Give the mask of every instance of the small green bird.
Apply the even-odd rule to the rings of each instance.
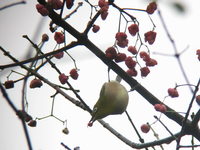
[[[94,105],[92,113],[91,112],[92,117],[88,124],[88,126],[92,126],[94,121],[101,119],[109,115],[117,114],[121,114],[125,111],[128,104],[129,96],[128,97],[128,92],[125,87],[118,82],[116,81],[111,81],[103,84],[103,85],[100,92],[100,96],[96,104]]]

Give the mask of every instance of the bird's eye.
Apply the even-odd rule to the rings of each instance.
[[[97,111],[97,107],[96,106],[93,110],[93,112],[96,112]]]

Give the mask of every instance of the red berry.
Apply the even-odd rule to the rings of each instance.
[[[128,27],[129,33],[133,36],[135,36],[138,31],[139,33],[139,28],[137,24],[133,24]]]
[[[61,83],[61,84],[65,84],[68,80],[68,76],[67,76],[63,73],[59,75],[59,79]]]
[[[144,133],[148,133],[150,129],[150,126],[147,124],[143,124],[141,127],[141,131]]]
[[[145,38],[145,42],[147,42],[151,45],[155,42],[156,36],[157,33],[153,31],[148,31],[150,32],[147,32],[144,34]]]
[[[103,11],[101,14],[102,21],[103,20],[105,20],[106,19],[108,15],[108,11]]]
[[[60,44],[64,42],[65,38],[63,33],[59,32],[55,32],[54,36],[54,40],[58,43],[56,44]]]
[[[200,55],[200,50],[199,48],[196,52],[196,55]]]
[[[107,48],[107,50],[105,52],[107,58],[112,59],[116,58],[117,54],[117,52],[115,48],[114,47],[111,47]]]
[[[58,59],[60,59],[64,56],[64,52],[60,52],[53,55],[53,56]]]
[[[153,14],[156,9],[157,9],[157,5],[156,2],[152,2],[150,3],[149,3],[148,7],[147,5],[146,12],[149,14]]]
[[[109,4],[104,0],[99,0],[98,5],[101,9],[103,7],[107,5]]]
[[[131,69],[129,69],[125,72],[129,75],[132,76],[137,76],[137,70],[136,72],[135,68]]]
[[[196,52],[196,55],[198,55],[198,59],[200,62],[200,50],[199,48]]]
[[[79,75],[76,69],[72,69],[70,72],[70,76],[75,80],[77,79]]]
[[[169,96],[173,97],[171,98],[178,97],[179,96],[178,91],[177,92],[176,88],[169,88],[168,91]]]
[[[62,8],[63,4],[63,2],[59,0],[48,0],[48,4],[52,6],[53,9],[57,10]]]
[[[126,33],[122,32],[118,32],[118,34],[117,32],[115,37],[118,42],[122,42],[126,40],[127,38],[127,37]]]
[[[118,34],[117,32],[115,37],[117,41],[117,44],[118,46],[123,48],[127,46],[128,45],[128,41],[126,33],[122,32],[118,32]]]
[[[37,123],[36,120],[32,120],[27,124],[31,127],[36,127]]]
[[[92,31],[95,33],[99,31],[100,27],[101,26],[95,25],[93,25]]]
[[[121,62],[125,60],[126,58],[126,54],[124,53],[118,53],[115,59],[115,62]]]
[[[36,4],[36,8],[39,13],[43,16],[47,16],[49,13],[48,9],[43,5],[41,4]]]
[[[128,51],[134,55],[138,53],[138,52],[135,46],[129,46],[128,49]]]
[[[39,79],[33,79],[30,83],[30,88],[40,88],[43,84],[41,80]]]
[[[146,77],[150,72],[149,68],[148,67],[144,67],[140,69],[141,73],[141,75],[142,77]]]
[[[25,118],[24,118],[26,122],[30,122],[28,121],[32,120],[32,116],[30,116],[30,115],[26,113],[26,114]]]
[[[196,97],[196,101],[199,106],[200,104],[200,95],[197,95]]]
[[[66,0],[66,5],[68,9],[71,9],[74,4],[74,0]]]
[[[150,61],[151,58],[150,57],[148,53],[144,51],[142,51],[138,54],[140,54],[140,56],[145,62]]]
[[[154,59],[150,58],[147,62],[146,60],[146,66],[150,66],[151,67],[157,65],[157,61]]]
[[[104,0],[99,0],[98,4],[101,9],[100,10],[102,20],[105,20],[106,19],[108,15],[108,11],[109,7],[108,2],[107,2]]]
[[[4,85],[6,89],[9,89],[14,87],[14,81],[12,80],[9,80],[5,81]]]
[[[155,104],[154,106],[155,110],[160,112],[165,113],[167,110],[166,106],[163,104]]]
[[[128,46],[128,39],[125,40],[121,42],[117,41],[117,45],[122,48],[126,48],[124,47]]]
[[[47,34],[43,34],[42,37],[42,42],[46,42],[50,39],[49,38]]]
[[[133,69],[136,65],[136,61],[133,60],[131,56],[129,56],[125,59],[125,63],[126,65],[129,69]]]

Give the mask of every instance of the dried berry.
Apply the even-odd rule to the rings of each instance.
[[[63,133],[67,135],[68,133],[69,135],[69,131],[67,127],[65,127],[62,131]]]
[[[43,34],[42,37],[42,42],[47,42],[49,40],[49,36],[47,34]]]
[[[31,127],[36,127],[37,123],[36,120],[29,120],[31,121],[27,124]]]
[[[9,89],[14,87],[14,81],[12,80],[9,80],[5,81],[4,85],[6,89]]]
[[[30,83],[30,88],[40,88],[43,84],[41,80],[39,79],[33,79]]]

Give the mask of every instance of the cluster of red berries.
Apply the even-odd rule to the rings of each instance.
[[[66,75],[63,73],[59,75],[59,80],[61,83],[62,84],[68,83],[67,82],[69,78],[69,77],[70,76],[72,79],[77,80],[79,75],[77,69],[71,69],[69,73],[69,75],[69,76]]]
[[[124,53],[117,52],[115,48],[113,47],[109,47],[105,52],[106,57],[113,60],[118,63],[118,62],[122,62],[124,61],[128,69],[127,72],[130,76],[137,76],[137,70],[135,68],[137,63],[133,58],[132,56],[126,56],[126,54]],[[142,50],[139,54],[140,58],[144,61],[146,66],[141,68],[140,69],[141,75],[142,77],[146,77],[150,72],[150,69],[147,67],[151,67],[157,65],[157,61],[155,59],[151,58],[149,54],[147,52],[143,51]],[[138,52],[135,47],[136,46],[129,46],[128,49],[129,52],[135,55],[139,53]]]
[[[198,55],[198,59],[200,62],[200,50],[199,48],[196,52],[196,55]]]
[[[33,116],[30,116],[27,112],[20,110],[17,112],[17,116],[21,119],[25,121],[27,123],[29,123],[27,124],[31,127],[36,127],[37,122],[35,121],[37,120],[33,120],[32,117]]]
[[[100,7],[100,11],[102,20],[105,20],[107,18],[108,14],[109,5],[107,1],[103,0],[99,0],[98,5]]]
[[[58,10],[62,8],[63,6],[63,1],[59,0],[48,0],[47,3],[48,7],[51,7],[53,9]],[[49,15],[49,11],[48,11],[47,7],[41,4],[36,4],[36,8],[39,13],[43,16],[45,16]],[[71,9],[74,4],[74,0],[66,0],[66,7],[69,9]]]

